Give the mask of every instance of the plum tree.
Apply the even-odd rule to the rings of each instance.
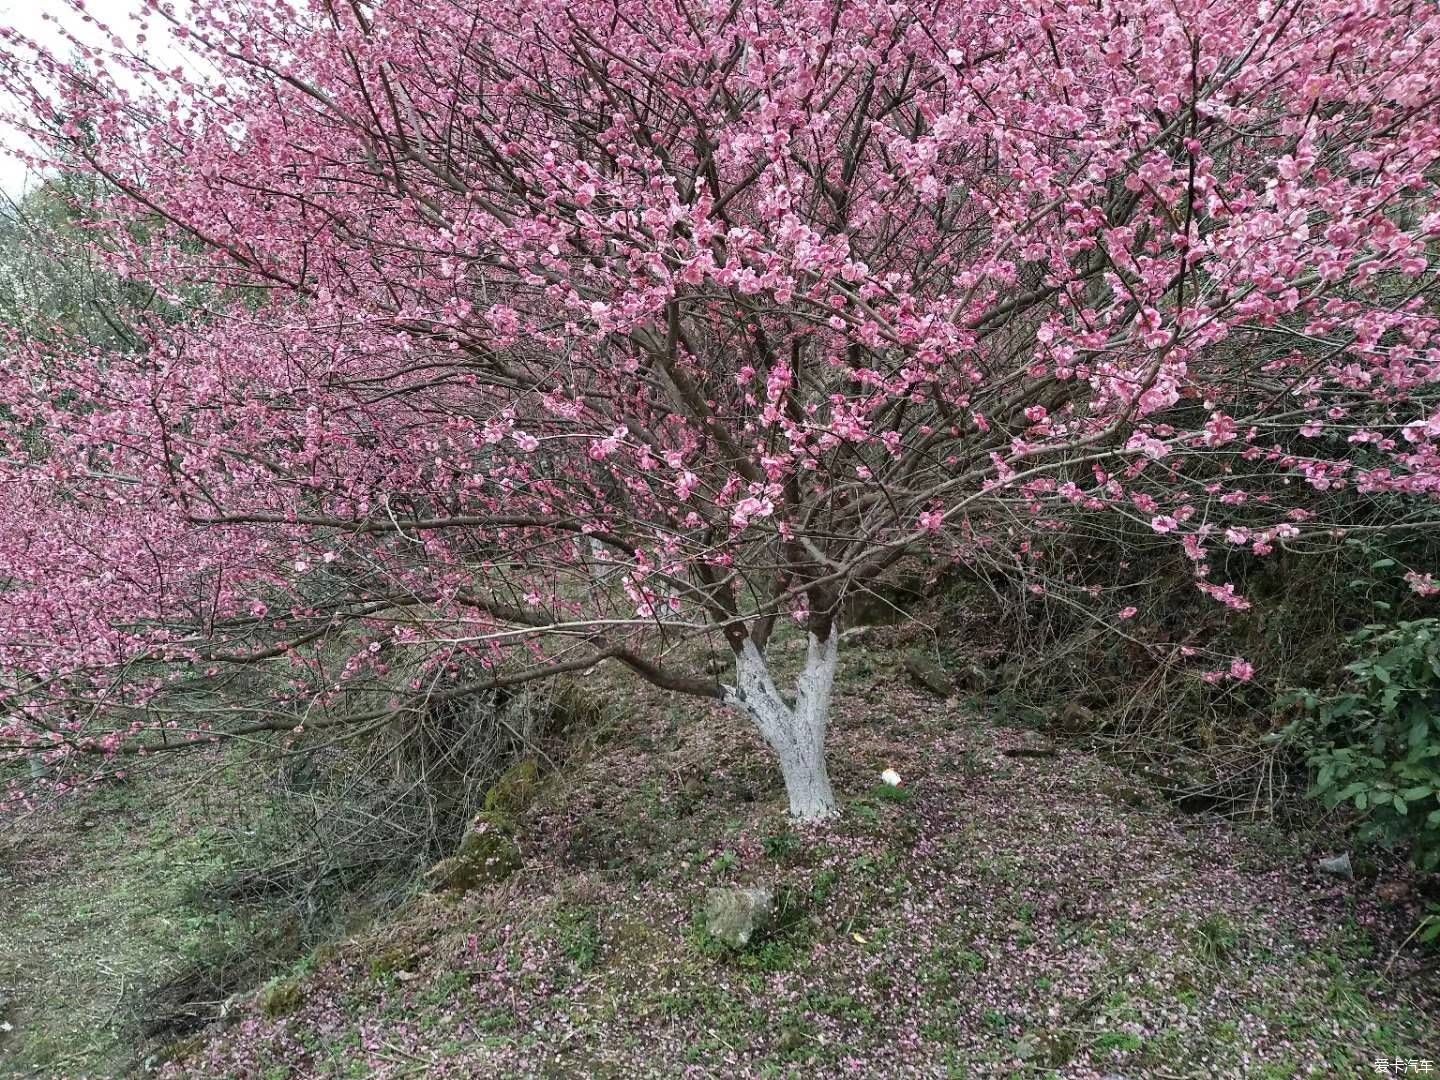
[[[1184,547],[1198,587],[1231,609],[1249,603],[1212,568],[1227,549],[1262,555],[1295,536],[1332,527],[1353,499],[1432,500],[1437,490],[1436,160],[1440,150],[1440,17],[1432,5],[1383,1],[1114,0],[989,8],[955,0],[600,0],[528,2],[204,0],[180,15],[161,2],[137,15],[139,33],[167,30],[195,64],[163,70],[112,37],[73,39],[78,63],[1,29],[10,116],[59,168],[110,189],[88,225],[108,269],[190,310],[184,323],[130,315],[128,349],[12,334],[3,373],[0,653],[9,705],[0,744],[56,757],[201,742],[241,733],[378,719],[430,699],[618,661],[662,688],[712,699],[748,717],[778,757],[795,817],[821,820],[838,809],[823,756],[843,602],[910,553],[1022,559],[1079,513],[1139,521]],[[181,714],[167,704],[177,672],[273,667],[269,700]],[[778,687],[766,650],[778,619],[798,620],[809,642],[793,694]],[[685,660],[691,639],[724,641],[735,675],[721,680]],[[323,711],[338,694],[384,684],[373,710]],[[1240,657],[1221,676],[1250,677]]]

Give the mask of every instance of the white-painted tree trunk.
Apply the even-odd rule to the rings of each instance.
[[[826,640],[810,634],[805,664],[797,682],[794,706],[790,705],[777,690],[764,656],[748,638],[737,658],[737,686],[725,688],[725,701],[753,721],[763,737],[778,756],[793,818],[807,822],[823,820],[837,815],[840,809],[827,773],[825,759],[825,736],[838,653],[838,632],[832,627]]]

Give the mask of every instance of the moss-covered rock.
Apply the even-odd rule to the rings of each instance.
[[[382,977],[407,968],[416,960],[415,950],[401,947],[395,947],[386,950],[372,958],[370,965],[371,974],[377,977]]]
[[[918,650],[912,650],[903,657],[902,666],[917,685],[938,697],[945,698],[954,690],[954,680],[950,673],[931,657]]]
[[[737,950],[746,947],[756,935],[762,933],[773,923],[775,914],[775,893],[769,887],[733,887],[729,888],[713,888],[708,891],[703,912],[705,928],[711,937]]]
[[[486,811],[507,814],[520,814],[532,804],[539,790],[539,771],[535,760],[528,758],[518,762],[505,771],[486,794],[484,805]]]
[[[267,1018],[273,1019],[293,1012],[304,1003],[305,995],[301,986],[296,980],[282,979],[269,984],[260,992],[259,1003],[262,1011]]]
[[[467,832],[456,854],[434,865],[425,875],[432,891],[461,893],[505,880],[523,865],[521,853],[513,838],[513,827],[504,815],[491,811],[479,814]]]

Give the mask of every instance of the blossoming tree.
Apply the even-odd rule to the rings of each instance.
[[[0,746],[57,756],[186,745],[244,732],[381,719],[417,700],[619,662],[662,688],[718,700],[750,719],[779,759],[794,816],[813,821],[837,810],[823,755],[843,601],[913,551],[969,560],[1064,527],[1076,513],[1125,515],[1184,545],[1199,587],[1230,608],[1248,603],[1214,567],[1227,549],[1263,553],[1369,499],[1428,500],[1440,489],[1440,325],[1433,300],[1440,134],[1440,17],[1432,5],[1386,0],[1113,0],[990,7],[954,0],[536,0],[529,2],[202,0],[181,16],[153,2],[127,36],[169,32],[196,63],[170,70],[82,35],[66,58],[0,28],[12,115],[52,166],[102,180],[112,192],[89,226],[110,271],[191,312],[183,323],[128,313],[128,348],[98,348],[62,335],[10,340],[1,376],[0,665],[7,674]],[[169,708],[175,674],[234,666],[276,668],[266,700],[183,720]],[[778,687],[766,651],[776,620],[794,618],[809,642],[793,694]],[[315,708],[404,666],[370,713]],[[709,677],[685,644],[701,635],[726,643],[734,676]]]

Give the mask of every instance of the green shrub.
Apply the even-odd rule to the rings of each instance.
[[[1316,777],[1312,792],[1332,808],[1349,802],[1360,816],[1361,839],[1393,847],[1408,847],[1417,866],[1428,871],[1440,865],[1440,619],[1424,619],[1385,625],[1369,625],[1348,638],[1358,657],[1345,667],[1346,677],[1336,692],[1300,691],[1295,698],[1306,714],[1290,731],[1300,737]]]

